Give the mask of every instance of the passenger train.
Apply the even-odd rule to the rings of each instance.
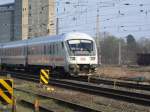
[[[70,32],[72,33],[61,34],[63,35],[50,36],[35,38],[33,38],[26,40],[17,41],[0,44],[0,64],[2,68],[8,68],[23,69],[30,70],[28,69],[34,70],[38,70],[42,68],[47,68],[52,70],[53,71],[58,71],[67,73],[71,75],[89,75],[93,73],[98,63],[97,49],[95,41],[92,37],[84,33],[76,32]]]

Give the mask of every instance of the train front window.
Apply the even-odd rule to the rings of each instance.
[[[68,40],[68,43],[67,41],[69,48],[69,54],[74,56],[78,56],[87,55],[87,56],[94,55],[94,48],[93,41],[89,40]]]

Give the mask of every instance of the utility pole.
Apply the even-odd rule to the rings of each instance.
[[[56,35],[60,34],[59,33],[59,18],[57,18],[56,23]]]
[[[96,23],[96,40],[98,51],[97,50],[98,54],[98,64],[101,65],[101,53],[100,40],[100,27],[99,23],[100,25],[99,17],[100,19],[99,14],[99,9],[97,7],[97,16],[96,20],[97,18]]]
[[[119,40],[119,52],[118,61],[119,63],[117,64],[121,65],[122,61],[121,63],[122,60],[121,59],[122,56],[121,55],[122,50],[121,52],[121,37]]]

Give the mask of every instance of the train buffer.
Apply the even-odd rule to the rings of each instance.
[[[49,79],[49,75],[50,71],[47,69],[41,69],[40,74],[40,83],[44,85],[48,85],[49,81],[50,77]]]
[[[50,71],[47,69],[41,69],[40,74],[40,86],[44,87],[45,88],[49,91],[54,91],[54,88],[49,86],[48,86],[50,78]]]
[[[12,106],[13,102],[13,80],[11,79],[0,79],[0,102],[5,105],[11,104]]]

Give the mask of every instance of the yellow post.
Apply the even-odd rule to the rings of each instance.
[[[40,83],[44,84],[42,85],[47,85],[49,81],[49,70],[43,69],[41,69],[40,74]]]
[[[13,106],[12,104],[13,108],[12,106],[12,112],[17,112],[17,102],[15,97],[13,97]]]
[[[116,87],[116,78],[114,81],[114,90]]]
[[[90,80],[91,76],[88,76],[88,82],[90,82]]]
[[[37,98],[34,103],[35,112],[39,112],[40,106],[39,100]]]

